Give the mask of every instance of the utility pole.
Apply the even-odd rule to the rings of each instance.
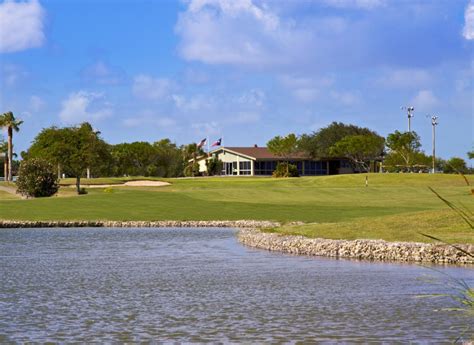
[[[435,142],[436,134],[435,129],[438,124],[437,120],[438,118],[438,116],[434,115],[431,116],[432,132],[432,173],[435,173]]]
[[[413,111],[414,113],[414,107],[412,106],[404,106],[400,108],[403,109],[407,111],[408,123],[408,132],[411,132],[411,118],[414,117]]]

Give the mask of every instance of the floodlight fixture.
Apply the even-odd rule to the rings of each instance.
[[[436,133],[435,129],[438,124],[438,116],[436,115],[426,115],[431,119],[432,129],[432,172],[435,173],[435,160],[436,150],[435,152],[436,144]]]
[[[413,113],[415,109],[413,106],[402,106],[401,109],[407,111],[408,123],[408,132],[411,132],[411,118],[415,116],[414,115]]]

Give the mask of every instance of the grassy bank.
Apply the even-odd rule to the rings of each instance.
[[[234,220],[241,219],[272,220],[285,223],[297,221],[312,223],[302,226],[286,226],[278,230],[285,233],[297,233],[312,237],[341,238],[380,238],[390,240],[425,240],[417,235],[418,230],[458,242],[474,243],[474,237],[469,230],[427,187],[433,187],[444,197],[474,211],[474,197],[469,194],[470,190],[460,176],[450,175],[403,174],[374,174],[369,176],[369,187],[365,188],[365,175],[348,175],[283,179],[261,178],[221,178],[165,179],[173,185],[162,187],[120,187],[89,189],[89,195],[75,196],[69,187],[63,187],[59,197],[28,200],[14,200],[6,198],[0,193],[0,219],[23,220]],[[83,184],[118,184],[130,179],[111,179],[83,180]],[[63,179],[62,183],[74,183]]]

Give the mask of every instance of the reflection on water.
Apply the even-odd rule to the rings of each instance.
[[[269,342],[330,340],[349,341],[453,341],[472,320],[458,313],[439,310],[451,304],[449,299],[414,298],[420,294],[447,292],[446,288],[420,279],[427,275],[443,277],[430,270],[416,265],[391,264],[290,256],[246,248],[237,243],[232,229],[13,229],[0,231],[0,342],[49,341],[128,341],[132,342],[150,340],[200,342],[212,341],[235,342]],[[472,269],[452,268],[439,268],[444,272],[473,283]]]

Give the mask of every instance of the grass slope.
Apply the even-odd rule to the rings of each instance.
[[[89,189],[89,195],[74,196],[70,188],[64,187],[58,197],[28,200],[8,200],[0,193],[0,219],[31,220],[229,220],[243,219],[272,220],[283,222],[301,221],[311,223],[303,226],[285,226],[277,231],[285,233],[298,233],[313,237],[340,238],[383,238],[389,240],[425,240],[417,235],[417,231],[422,231],[458,242],[474,243],[473,237],[454,213],[429,190],[428,186],[432,187],[444,197],[457,204],[463,205],[470,210],[474,210],[474,199],[462,178],[454,175],[394,174],[370,174],[369,187],[365,188],[365,175],[346,175],[296,178],[291,179],[253,178],[220,178],[164,179],[173,184],[166,187],[116,187],[104,189]],[[83,180],[83,184],[117,184],[131,179],[111,179]],[[67,180],[61,183],[73,183]]]

